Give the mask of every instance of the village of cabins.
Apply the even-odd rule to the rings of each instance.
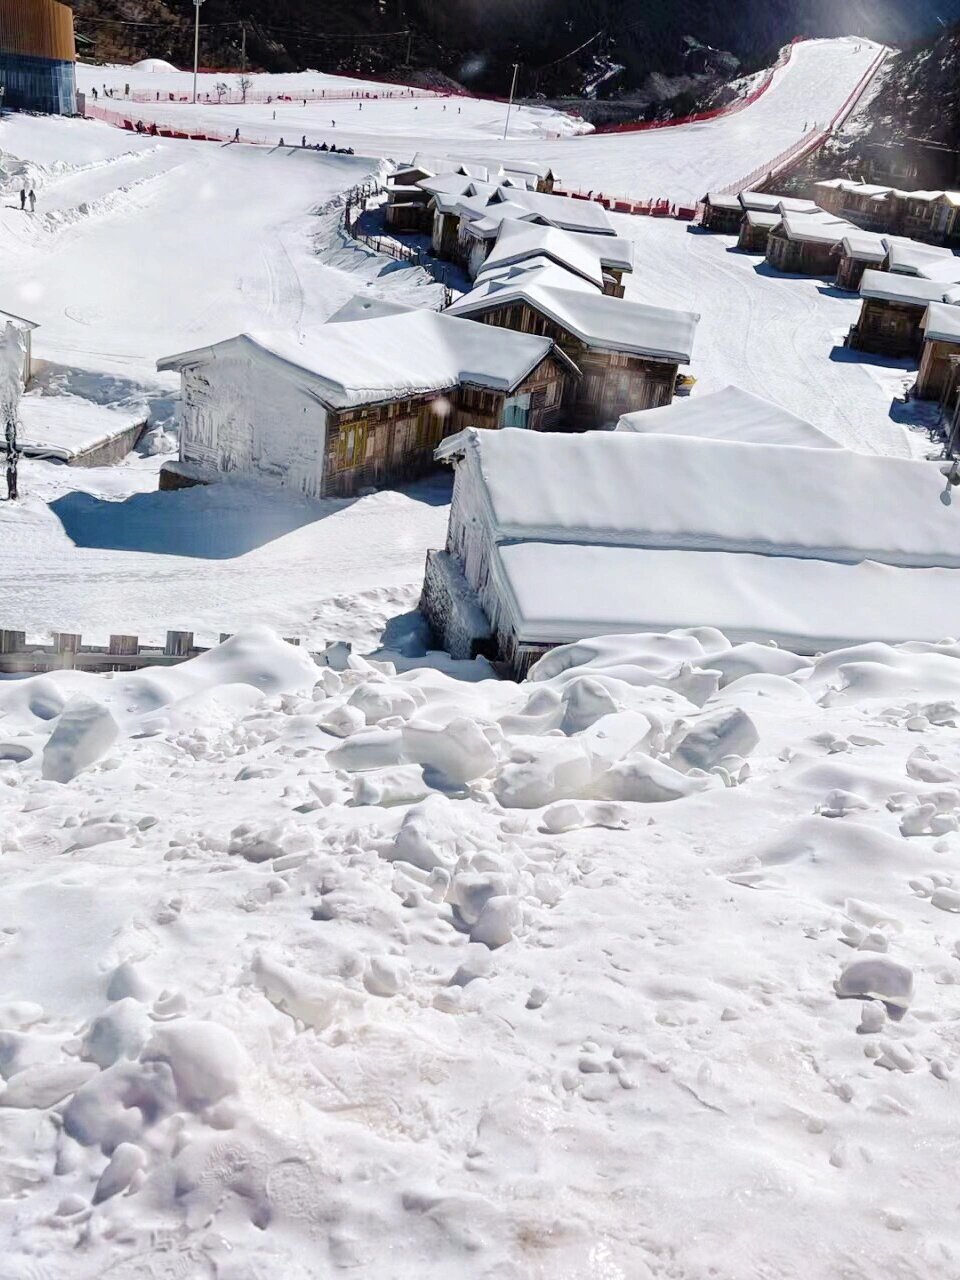
[[[781,642],[804,654],[872,638],[892,642],[953,633],[948,587],[960,586],[960,557],[940,494],[944,483],[936,465],[853,454],[811,423],[741,389],[673,400],[693,352],[699,316],[626,300],[623,277],[633,270],[633,243],[618,236],[603,203],[562,195],[550,166],[518,162],[512,167],[418,155],[388,177],[382,216],[390,234],[429,236],[433,257],[457,264],[470,285],[438,312],[357,296],[303,342],[250,332],[157,362],[181,375],[180,454],[161,470],[162,489],[208,483],[226,472],[257,474],[311,497],[347,497],[413,479],[444,463],[455,469],[447,545],[428,554],[421,606],[438,642],[455,658],[488,657],[518,676],[549,648],[593,634],[694,626],[706,616],[734,639]],[[860,292],[863,311],[845,341],[856,349],[917,359],[916,396],[940,400],[950,441],[960,433],[960,262],[949,246],[960,241],[960,193],[901,191],[839,179],[816,183],[816,201],[757,191],[705,195],[697,213],[698,230],[730,234],[778,271],[831,277],[840,289]],[[896,522],[869,498],[889,486],[898,494]],[[816,491],[821,520],[794,495]],[[850,616],[870,620],[864,635],[850,634]]]

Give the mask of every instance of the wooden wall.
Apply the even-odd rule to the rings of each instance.
[[[65,5],[52,0],[0,0],[0,51],[66,61],[74,61],[76,57],[72,11]]]

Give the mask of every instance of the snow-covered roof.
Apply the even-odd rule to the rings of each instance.
[[[746,210],[745,217],[749,226],[764,227],[772,228],[776,226],[780,223],[782,215],[776,211],[754,210]]]
[[[381,297],[368,294],[356,294],[326,319],[326,323],[335,323],[350,322],[400,314],[407,314],[418,309],[414,307]]]
[[[845,256],[868,262],[883,263],[887,257],[888,249],[887,241],[880,234],[864,231],[851,231],[842,239],[842,249]]]
[[[418,180],[415,185],[430,195],[452,197],[473,195],[479,193],[486,195],[492,194],[497,188],[492,184],[463,175],[445,173],[432,177]]]
[[[740,192],[739,201],[744,209],[756,211],[788,213],[812,213],[819,211],[819,207],[813,200],[782,196],[774,193],[766,193],[751,191]]]
[[[646,434],[662,434],[741,442],[837,449],[841,447],[835,440],[810,423],[772,402],[732,385],[712,394],[676,399],[671,405],[623,415],[616,430]]]
[[[742,211],[743,207],[741,203],[739,195],[730,193],[721,192],[717,193],[708,193],[705,199],[706,203],[713,207],[723,209],[734,211]]]
[[[515,633],[522,642],[569,642],[590,636],[716,626],[733,642],[773,642],[806,655],[870,642],[937,641],[955,632],[960,609],[960,569],[901,568],[866,560],[855,564],[760,555],[528,542],[496,548],[493,568]]]
[[[892,192],[892,187],[864,183],[849,179],[837,178],[819,181],[813,184],[815,188],[832,189],[851,194],[865,195],[871,198],[879,196],[884,198]]]
[[[916,276],[899,274],[888,271],[867,270],[864,274],[860,289],[861,296],[868,299],[880,300],[926,307],[931,302],[943,302],[945,297],[945,285],[941,282],[925,280]]]
[[[936,246],[924,244],[902,237],[892,238],[888,238],[888,270],[899,274],[920,275],[923,268],[934,260],[954,257],[949,249]]]
[[[512,188],[498,188],[495,196],[490,197],[491,202],[504,201],[519,205],[531,214],[538,214],[551,224],[565,230],[582,231],[605,235],[614,235],[614,229],[606,209],[599,203],[589,200],[578,200],[570,197]]]
[[[926,340],[960,344],[960,306],[934,302],[929,305],[923,319],[922,324]]]
[[[300,342],[288,335],[268,333],[243,334],[200,349],[160,359],[158,370],[178,370],[241,354],[245,358],[281,364],[307,377],[321,402],[336,410],[452,388],[464,382],[495,390],[512,390],[555,348],[549,339],[477,324],[442,313],[419,309],[355,322],[324,324]]]
[[[949,256],[930,260],[921,266],[918,275],[922,278],[943,283],[945,285],[960,283],[960,257]]]
[[[960,568],[960,503],[947,508],[939,499],[945,484],[938,465],[820,448],[803,449],[629,432],[546,434],[511,429],[497,432],[466,430],[440,444],[438,458],[465,458],[476,477],[487,523],[496,540],[553,541],[705,551],[731,551],[853,562],[870,558],[890,564]]]
[[[788,240],[829,245],[840,245],[845,235],[854,230],[850,223],[827,214],[785,214],[782,219],[784,234]]]
[[[578,290],[596,294],[602,292],[599,286],[579,275],[575,274],[546,257],[539,256],[504,266],[484,264],[469,295],[473,299],[492,296],[508,289],[536,284],[553,288]]]
[[[546,257],[603,289],[603,271],[599,256],[593,249],[569,233],[556,228],[524,223],[504,222],[500,228],[496,243],[487,258],[487,267],[495,267],[513,264],[532,257]]]
[[[634,271],[635,249],[635,241],[618,236],[593,234],[589,232],[577,232],[569,231],[569,235],[596,253],[603,268],[630,272]]]
[[[31,331],[39,327],[39,323],[30,320],[4,310],[0,310],[0,323],[5,324],[11,324],[20,329],[26,331]]]
[[[691,357],[699,316],[694,313],[654,307],[584,290],[546,287],[527,283],[521,278],[498,289],[466,294],[452,304],[447,313],[466,316],[489,310],[491,306],[522,302],[535,309],[591,347],[637,355],[649,358],[688,363]]]

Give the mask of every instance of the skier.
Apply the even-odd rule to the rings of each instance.
[[[331,124],[333,128],[334,126],[335,128],[336,124],[335,120],[331,120]]]
[[[98,96],[96,87],[94,86],[92,89],[92,96],[95,102],[96,102]]]
[[[361,100],[358,105],[358,110],[362,112],[363,103]]]
[[[279,147],[282,148],[285,146],[284,140],[282,136],[281,135],[279,142]]]
[[[24,211],[25,209],[27,198],[27,191],[25,187],[21,189],[20,196],[20,203],[21,211]]]
[[[235,143],[239,143],[240,137],[239,129],[237,126],[234,136],[233,140]]]
[[[305,133],[302,137],[301,144],[301,148],[306,148],[306,137]]]
[[[28,194],[28,198],[30,206],[31,213],[35,212],[36,198],[34,190],[31,188]]]

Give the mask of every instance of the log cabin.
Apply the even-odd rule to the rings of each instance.
[[[854,349],[895,357],[920,357],[923,345],[922,321],[930,303],[954,302],[960,299],[960,289],[947,287],[941,282],[883,271],[866,270],[859,290],[862,301],[861,315],[848,334],[847,345]]]
[[[869,269],[882,269],[886,261],[888,253],[888,243],[885,238],[875,233],[863,231],[852,231],[841,240],[838,252],[838,261],[835,282],[838,288],[857,293],[861,285],[864,272]]]
[[[690,363],[699,316],[694,313],[662,309],[603,295],[590,284],[558,268],[548,268],[487,280],[452,304],[446,313],[468,317],[484,324],[549,338],[579,369],[583,377],[568,381],[564,410],[565,425],[575,430],[588,430],[616,422],[624,412],[657,407],[672,402],[679,366]]]
[[[718,626],[731,641],[774,641],[806,654],[877,638],[896,643],[914,634],[936,640],[960,607],[960,559],[952,514],[937,500],[944,483],[935,464],[863,455],[844,450],[615,433],[544,437],[525,432],[465,432],[442,441],[437,455],[456,469],[445,549],[428,552],[421,608],[441,644],[459,659],[486,653],[520,678],[550,648],[594,636],[698,626]],[[895,501],[877,502],[877,494],[895,495]]]
[[[739,232],[738,247],[745,252],[766,254],[770,232],[780,223],[782,215],[778,212],[748,210],[744,213]]]
[[[921,324],[923,335],[923,351],[916,386],[916,394],[919,399],[930,400],[942,400],[950,384],[951,359],[960,356],[960,306],[931,302],[924,315]]]
[[[778,270],[789,273],[834,277],[836,270],[836,254],[844,238],[853,228],[847,223],[828,214],[786,214],[769,233],[766,254],[767,263]]]
[[[160,360],[157,369],[178,371],[181,377],[180,456],[161,473],[161,489],[211,481],[231,472],[287,487],[309,497],[350,496],[369,486],[387,486],[411,479],[433,468],[433,451],[444,437],[469,425],[489,429],[512,426],[539,432],[559,426],[566,381],[579,375],[570,360],[546,337],[502,333],[453,316],[424,310],[389,309],[368,318],[329,322],[303,342],[272,334],[244,335]]]
[[[701,225],[703,229],[714,233],[738,235],[745,211],[738,194],[726,193],[707,193],[702,202]]]

